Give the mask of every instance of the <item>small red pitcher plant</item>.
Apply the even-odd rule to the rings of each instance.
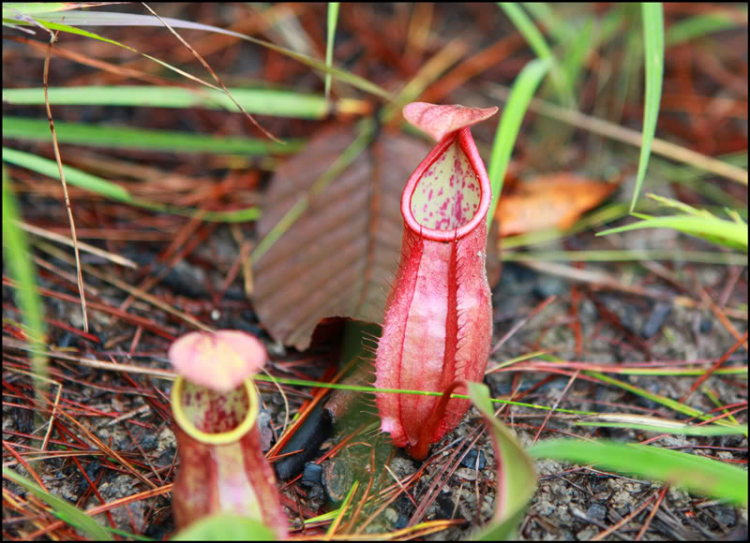
[[[450,392],[465,393],[465,386],[457,381],[481,381],[487,364],[492,333],[491,298],[485,267],[486,219],[491,200],[490,184],[469,127],[495,114],[498,108],[481,109],[458,106],[439,106],[423,103],[411,103],[403,109],[406,120],[437,140],[437,144],[410,177],[402,194],[401,211],[404,221],[400,263],[387,302],[382,335],[377,349],[375,363],[377,387],[445,392],[445,400],[432,396],[378,393],[376,401],[381,418],[381,429],[391,434],[394,444],[403,447],[416,459],[425,459],[430,446],[458,424],[470,405],[469,399],[447,399]]]
[[[177,339],[169,349],[169,358],[178,374],[171,391],[171,403],[176,425],[177,452],[181,461],[173,488],[173,507],[177,528],[182,528],[204,517],[217,513],[232,513],[261,521],[281,540],[287,536],[286,519],[282,509],[274,475],[263,454],[260,433],[256,423],[259,410],[259,397],[251,377],[264,366],[267,357],[265,349],[259,340],[244,332],[226,330],[213,333],[194,332]]]

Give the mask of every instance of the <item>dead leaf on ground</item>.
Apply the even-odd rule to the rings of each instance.
[[[619,185],[619,183],[608,183],[586,179],[568,172],[541,175],[529,181],[520,182],[512,192],[502,194],[495,215],[500,224],[500,235],[505,236],[521,234],[548,228],[566,229],[572,226],[583,213],[595,207],[608,197]]]
[[[259,239],[264,237],[303,195],[312,197],[309,208],[255,264],[255,309],[274,339],[302,350],[308,346],[315,327],[324,317],[341,316],[380,323],[384,305],[399,258],[402,226],[400,211],[400,196],[407,179],[429,150],[428,145],[407,136],[386,134],[378,138],[362,152],[344,172],[319,194],[311,196],[308,191],[315,182],[357,137],[355,128],[346,127],[326,130],[314,137],[303,151],[284,163],[274,175],[267,197],[263,215],[257,225]]]

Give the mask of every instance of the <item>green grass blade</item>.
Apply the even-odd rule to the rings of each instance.
[[[698,418],[702,420],[709,420],[712,416],[668,397],[647,391],[631,384],[599,372],[585,370],[585,374],[622,389],[657,403],[675,411],[694,418]],[[734,427],[734,425],[724,420],[717,420],[715,424],[723,426]]]
[[[561,19],[552,9],[548,3],[544,2],[523,2],[523,5],[535,20],[539,22],[546,27],[547,32],[553,37],[559,45],[575,38],[577,33],[574,27],[567,22]]]
[[[66,24],[52,22],[45,19],[34,17],[33,20],[40,25],[50,30],[55,30],[81,36],[117,46],[140,55],[166,68],[191,80],[216,90],[220,90],[218,87],[199,78],[166,62],[147,54],[142,53],[135,49],[119,42]],[[67,14],[73,12],[67,12],[62,16],[62,20],[66,20]],[[19,20],[19,24],[22,24]]]
[[[517,3],[507,2],[497,2],[517,29],[526,40],[538,58],[545,59],[553,59],[553,54],[542,34],[533,22]]]
[[[487,218],[488,230],[491,225],[502,189],[505,176],[518,133],[529,103],[542,79],[549,70],[551,65],[551,60],[536,59],[527,64],[515,80],[497,129],[488,171],[488,175],[492,190],[492,199]]]
[[[208,211],[174,207],[160,203],[147,201],[134,198],[126,189],[106,180],[70,166],[66,166],[66,183],[93,192],[107,198],[152,210],[192,217],[200,216],[202,220],[220,222],[245,222],[257,219],[260,215],[259,209],[255,207],[230,211]],[[59,171],[55,161],[13,149],[3,147],[3,161],[28,169],[55,179],[59,179]]]
[[[496,510],[492,520],[479,533],[476,539],[488,541],[499,541],[514,539],[517,526],[525,510],[535,491],[537,481],[533,462],[524,450],[513,433],[495,418],[488,387],[480,383],[468,383],[468,393],[474,404],[487,422],[493,441],[498,467],[497,477]]]
[[[52,13],[62,11],[67,11],[80,8],[80,5],[76,3],[57,3],[53,2],[45,3],[2,3],[3,17],[9,17],[19,13],[26,15],[32,15],[42,13]]]
[[[89,105],[178,108],[199,108],[232,110],[235,106],[229,97],[221,91],[206,89],[190,89],[179,87],[134,86],[87,86],[83,87],[49,88],[49,100],[52,105]],[[328,115],[329,107],[322,96],[282,90],[229,88],[229,92],[248,113],[284,117],[308,119],[320,119]],[[39,87],[20,89],[2,89],[2,99],[4,103],[19,105],[44,105],[44,89]]]
[[[747,265],[747,255],[736,253],[727,253],[717,252],[661,250],[593,250],[571,251],[539,251],[515,252],[503,251],[502,257],[503,261],[556,261],[579,262],[618,262],[657,261],[689,262],[741,266]]]
[[[552,70],[551,74],[552,82],[558,95],[566,105],[572,106],[575,102],[570,82],[566,74],[561,68],[540,31],[518,3],[504,2],[497,3],[504,11],[516,28],[520,32],[539,59],[548,60],[551,64]]]
[[[643,139],[641,145],[639,165],[634,192],[631,203],[630,212],[634,211],[643,183],[647,168],[659,113],[662,88],[664,65],[664,33],[663,10],[661,3],[649,3],[645,2],[641,4],[642,12],[644,40],[645,86],[643,132]]]
[[[671,228],[687,234],[699,237],[718,244],[747,251],[748,247],[748,233],[747,224],[710,217],[687,215],[680,215],[676,216],[649,218],[640,222],[600,232],[596,235],[605,235],[641,229],[660,228]]]
[[[170,539],[174,541],[274,541],[275,537],[270,529],[257,520],[229,513],[220,513],[197,521],[179,532]]]
[[[711,425],[691,426],[678,421],[631,414],[601,414],[589,420],[575,422],[577,426],[609,427],[633,429],[645,431],[684,435],[707,436],[730,435],[747,435],[748,429],[747,425],[725,426]]]
[[[67,183],[117,201],[126,202],[133,202],[133,197],[126,189],[103,179],[72,167],[65,166],[65,175]],[[3,147],[2,152],[2,160],[23,168],[29,169],[55,179],[59,179],[59,170],[56,162],[42,157],[14,149]]]
[[[43,305],[37,290],[36,271],[31,259],[31,254],[25,233],[17,225],[21,220],[14,194],[9,185],[5,167],[3,164],[2,179],[2,235],[4,262],[7,266],[8,274],[18,285],[18,304],[22,312],[33,353],[38,353],[44,351],[44,339],[46,335],[46,328],[43,316]],[[35,375],[42,377],[47,377],[47,358],[40,354],[32,354],[32,368]],[[46,386],[36,379],[34,387],[41,391]]]
[[[77,26],[153,26],[163,28],[165,22],[174,28],[184,28],[207,31],[235,37],[264,47],[296,60],[305,65],[324,73],[329,73],[337,79],[363,91],[390,101],[390,94],[385,90],[364,78],[339,68],[326,66],[325,62],[257,38],[209,25],[165,17],[159,19],[150,15],[116,13],[112,12],[78,11],[73,10],[62,13],[43,13],[45,21],[60,23],[64,22],[68,25]],[[9,21],[21,25],[24,21]]]
[[[113,541],[113,538],[110,533],[101,526],[92,518],[66,501],[51,494],[41,488],[36,484],[18,474],[11,469],[3,468],[3,475],[29,492],[50,506],[59,516],[63,520],[75,528],[80,530],[96,541]]]
[[[546,440],[535,445],[527,451],[534,458],[549,458],[568,461],[579,464],[591,464],[604,469],[637,476],[651,480],[658,480],[703,495],[729,500],[735,503],[746,505],[748,500],[748,475],[746,471],[728,464],[696,455],[649,446],[620,444],[602,441],[590,442],[579,442],[567,440]]]
[[[578,80],[583,71],[584,63],[593,44],[595,46],[593,30],[594,29],[593,18],[588,17],[585,21],[582,27],[578,29],[570,41],[564,56],[561,62],[561,67],[570,86],[574,93],[578,87]]]
[[[665,38],[666,44],[669,47],[697,39],[722,30],[735,27],[740,25],[740,23],[726,14],[720,12],[702,14],[679,21],[670,25],[666,32]]]
[[[332,66],[335,34],[336,31],[340,2],[328,2],[327,25],[327,33],[326,56],[326,65],[329,70]],[[330,99],[331,74],[330,71],[327,71],[325,77],[325,98]]]
[[[250,156],[265,156],[269,154],[285,154],[297,152],[303,146],[301,141],[286,140],[286,145],[265,140],[239,137],[223,137],[170,131],[63,122],[57,120],[54,125],[59,143],[69,144],[162,152],[205,153]],[[35,119],[16,117],[2,117],[2,137],[51,142],[49,123],[46,119]]]

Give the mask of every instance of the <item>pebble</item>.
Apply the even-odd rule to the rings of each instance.
[[[662,327],[672,310],[672,304],[665,302],[657,302],[643,329],[642,335],[645,339],[649,339],[655,336]]]
[[[713,326],[713,320],[709,318],[705,318],[700,321],[699,329],[702,334],[706,334],[710,332],[712,330]]]
[[[576,538],[581,541],[586,541],[591,539],[599,533],[598,529],[592,526],[588,526],[576,534]]]
[[[273,432],[271,426],[271,413],[266,409],[261,409],[258,415],[257,421],[257,425],[259,429],[261,438],[261,446],[264,453],[270,449],[273,438]]]
[[[463,481],[475,481],[477,477],[477,472],[474,468],[469,468],[461,467],[456,470],[455,474],[457,478]]]
[[[607,509],[603,504],[593,503],[586,511],[586,516],[591,519],[598,520],[605,520],[607,513]]]
[[[549,516],[553,514],[555,510],[555,506],[550,502],[546,500],[542,500],[537,503],[536,507],[539,515],[544,516]]]
[[[475,469],[477,466],[477,456],[479,456],[478,470],[484,469],[486,466],[486,459],[484,453],[481,451],[478,453],[476,449],[471,449],[461,461],[461,465],[468,468]]]
[[[312,462],[307,462],[304,466],[302,475],[301,484],[305,486],[311,486],[315,484],[321,484],[322,480],[323,468],[319,465]]]

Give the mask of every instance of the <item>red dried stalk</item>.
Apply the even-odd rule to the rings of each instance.
[[[256,424],[259,407],[259,399],[250,375],[265,363],[265,350],[258,340],[242,332],[222,331],[214,334],[196,332],[182,337],[170,347],[169,356],[178,373],[189,375],[191,380],[178,376],[174,383],[171,396],[173,412],[177,425],[175,429],[180,468],[174,482],[173,507],[177,528],[182,528],[204,517],[221,512],[230,512],[260,521],[272,530],[279,540],[287,536],[286,519],[281,506],[274,474],[263,453],[259,430]]]
[[[401,211],[405,222],[399,268],[387,302],[383,331],[376,354],[376,387],[445,392],[454,381],[481,381],[488,360],[492,328],[490,292],[485,270],[486,218],[491,199],[491,191],[486,172],[468,127],[492,115],[498,109],[480,110],[458,106],[434,106],[427,104],[411,104],[404,109],[406,120],[441,139],[408,180],[402,196]],[[404,446],[417,460],[426,457],[430,444],[439,440],[459,423],[470,404],[469,400],[453,399],[442,402],[437,397],[400,394],[378,394],[376,399],[381,418],[381,430],[389,432],[396,446]],[[465,386],[456,384],[456,393],[465,393]]]

